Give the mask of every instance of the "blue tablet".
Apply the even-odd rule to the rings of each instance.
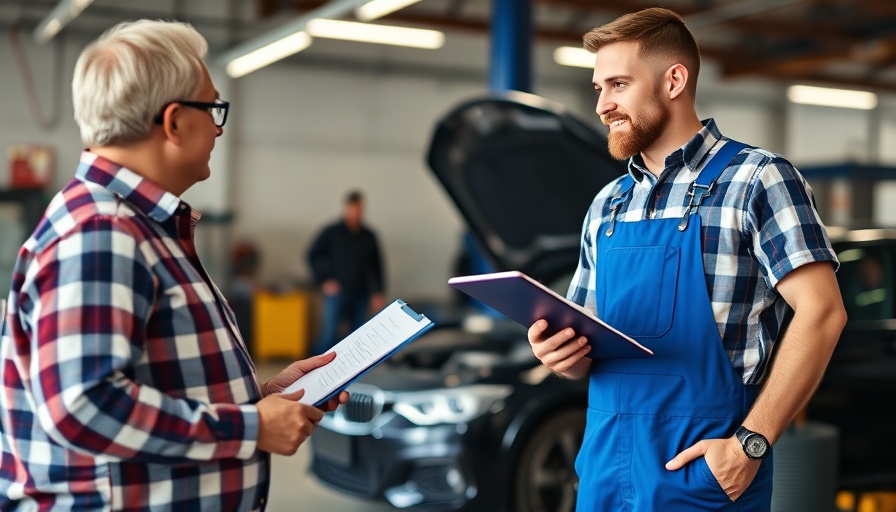
[[[541,318],[548,322],[548,334],[553,334],[565,328],[572,328],[578,336],[585,336],[592,347],[587,357],[594,359],[633,358],[651,357],[652,351],[635,340],[602,321],[586,309],[568,300],[522,272],[506,272],[454,277],[449,280],[450,286],[482,302],[527,328]]]

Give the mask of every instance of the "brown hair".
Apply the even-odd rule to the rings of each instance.
[[[357,190],[352,190],[346,194],[344,201],[344,205],[355,204],[363,202],[363,193]]]
[[[700,65],[700,53],[694,37],[686,26],[683,19],[676,13],[668,9],[654,7],[624,15],[605,25],[593,29],[583,36],[584,49],[594,53],[606,45],[619,42],[639,42],[638,55],[645,58],[666,57],[675,59],[686,67],[692,76],[688,87],[691,94],[695,94]]]

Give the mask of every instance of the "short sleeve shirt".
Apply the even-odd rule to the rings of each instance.
[[[726,353],[745,384],[762,384],[788,306],[774,288],[793,269],[812,262],[829,261],[836,267],[838,262],[815,206],[810,186],[790,162],[778,155],[756,148],[745,148],[733,158],[716,183],[716,189],[698,209],[702,225],[703,263],[713,312]],[[628,173],[635,181],[631,195],[616,214],[616,222],[635,222],[646,219],[682,218],[689,200],[687,193],[706,162],[730,139],[722,136],[713,120],[709,118],[693,139],[666,158],[664,168],[658,178],[649,172],[639,154],[629,160]],[[610,214],[609,202],[621,186],[619,177],[599,192],[588,211],[583,227],[580,260],[568,292],[569,299],[596,312],[596,280],[597,236]]]

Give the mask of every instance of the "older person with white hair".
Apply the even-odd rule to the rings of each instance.
[[[194,184],[209,177],[209,157],[226,120],[229,104],[220,99],[203,60],[208,44],[191,26],[179,22],[143,21],[120,23],[84,49],[76,65],[73,86],[74,112],[85,147],[73,180],[52,199],[40,224],[19,252],[8,304],[0,323],[0,510],[255,510],[264,508],[270,471],[268,453],[292,454],[314,430],[323,413],[348,400],[344,392],[318,409],[298,402],[302,392],[279,394],[300,375],[332,361],[332,354],[296,362],[270,381],[261,385],[228,304],[199,262],[192,234],[200,215],[179,197]]]

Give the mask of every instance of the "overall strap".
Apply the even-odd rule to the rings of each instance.
[[[690,215],[696,213],[703,200],[712,192],[718,179],[738,153],[749,146],[743,143],[729,139],[704,166],[697,178],[691,185],[688,195],[690,199],[678,227],[679,231],[685,231],[688,225]]]
[[[610,214],[608,220],[608,227],[605,233],[607,237],[612,236],[615,228],[615,218],[621,206],[625,201],[629,192],[635,184],[630,174],[626,174],[619,182],[620,187],[616,194],[614,194],[610,201]]]

